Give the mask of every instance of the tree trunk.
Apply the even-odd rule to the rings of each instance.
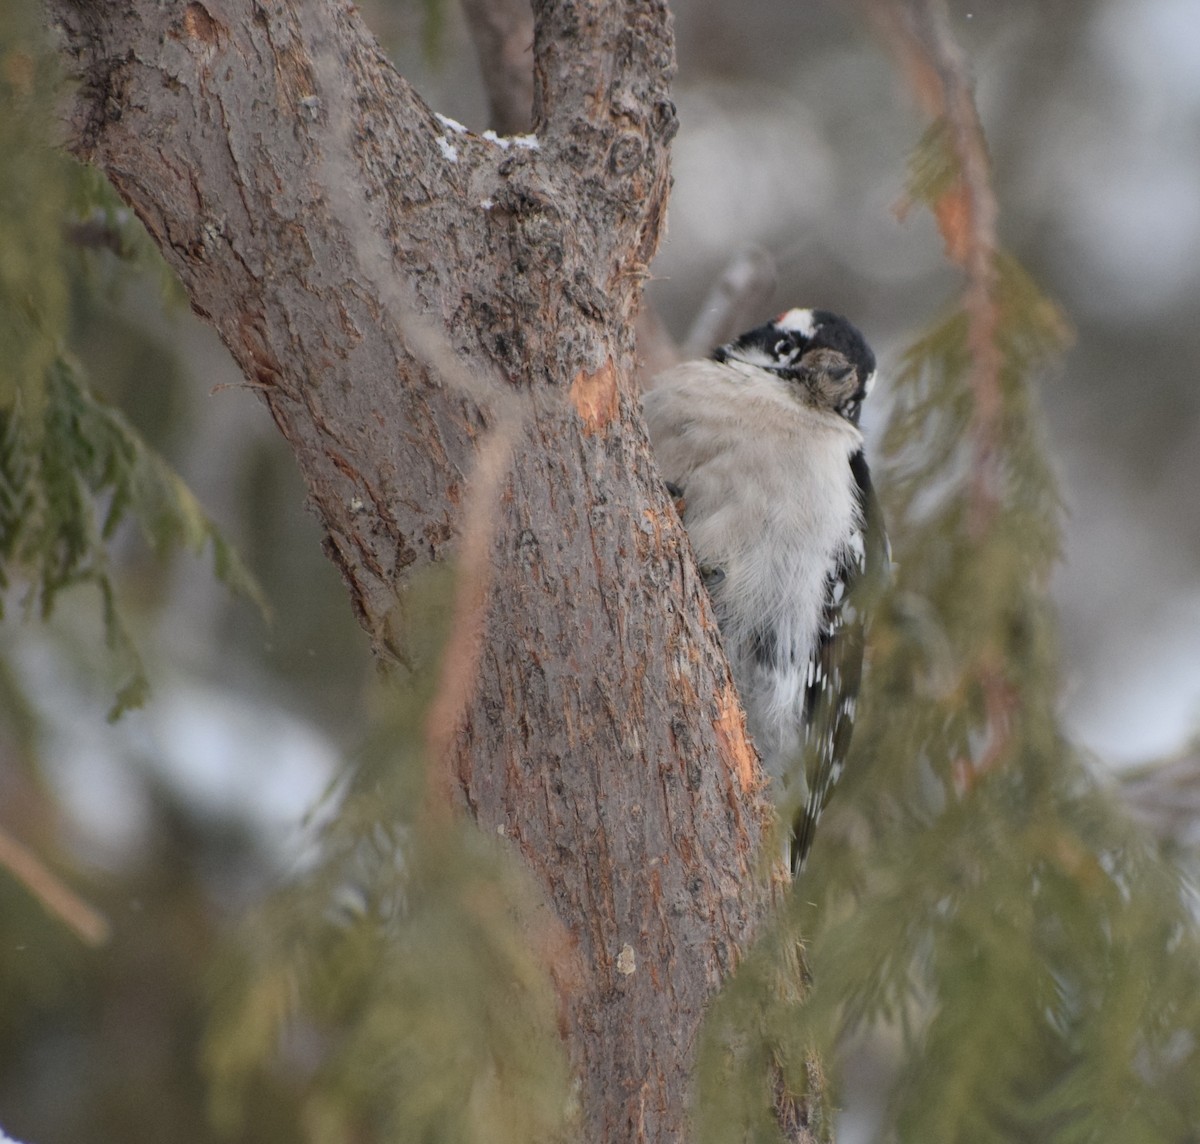
[[[477,451],[498,423],[516,438],[490,530],[483,644],[445,761],[458,795],[486,831],[504,830],[539,881],[575,945],[570,972],[558,971],[568,1049],[580,1078],[585,1140],[677,1141],[686,1135],[690,1072],[702,1010],[763,917],[771,891],[750,873],[766,812],[759,773],[690,550],[651,462],[635,389],[634,320],[647,267],[659,240],[668,185],[668,144],[674,132],[672,27],[663,0],[535,0],[533,140],[490,141],[437,118],[385,58],[351,5],[328,0],[227,0],[162,5],[158,0],[48,0],[79,83],[70,115],[70,146],[103,169],[141,218],[184,283],[195,310],[216,327],[293,449],[358,615],[380,655],[398,650],[397,589],[411,568],[452,555]]]

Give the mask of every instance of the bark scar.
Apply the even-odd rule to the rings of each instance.
[[[602,430],[618,415],[619,399],[616,370],[610,355],[599,369],[591,373],[581,370],[574,378],[569,393],[570,399],[583,423],[585,434],[592,435]]]
[[[756,755],[747,738],[744,720],[737,697],[730,687],[726,686],[719,694],[717,716],[713,721],[713,727],[717,734],[722,754],[729,764],[738,781],[742,794],[748,795],[760,789],[762,785],[761,771]]]
[[[210,46],[216,46],[224,29],[200,2],[192,2],[185,9],[183,19],[184,29],[189,39],[198,40]]]

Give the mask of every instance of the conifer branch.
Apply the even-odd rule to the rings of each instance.
[[[943,188],[932,204],[948,257],[965,271],[967,282],[964,297],[971,361],[967,382],[975,398],[970,432],[976,447],[971,499],[971,528],[977,538],[986,531],[999,505],[1000,476],[996,466],[1001,434],[1003,356],[999,340],[1001,305],[998,293],[996,223],[998,213],[985,137],[973,94],[966,57],[950,32],[944,0],[877,0],[875,10],[888,33],[888,41],[900,58],[916,96],[928,115],[945,124],[948,146],[957,166],[957,178]]]

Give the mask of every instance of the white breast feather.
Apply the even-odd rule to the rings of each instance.
[[[802,796],[803,775],[793,772],[802,741],[805,680],[823,612],[827,577],[846,538],[853,534],[859,511],[849,459],[862,445],[861,431],[838,415],[803,404],[794,386],[754,367],[709,361],[684,363],[659,375],[642,404],[663,478],[684,488],[686,525],[699,565],[722,568],[726,577],[711,588],[726,648],[753,735],[768,770],[793,798]],[[755,660],[755,637],[766,629],[774,631],[786,655],[769,667]]]

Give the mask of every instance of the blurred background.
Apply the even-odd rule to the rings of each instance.
[[[89,590],[63,596],[50,623],[23,622],[19,590],[9,589],[0,637],[0,826],[56,868],[110,923],[109,944],[88,949],[0,872],[0,1127],[31,1144],[212,1139],[196,1046],[206,1007],[208,958],[247,906],[306,859],[312,829],[303,822],[345,756],[361,742],[374,669],[286,448],[216,337],[158,275],[130,272],[110,251],[85,250],[71,261],[70,344],[97,386],[176,466],[264,586],[274,622],[215,582],[207,563],[183,554],[161,562],[130,531],[115,546],[120,595],[154,688],[145,707],[107,724],[115,681]],[[1001,205],[1000,238],[1071,318],[1076,340],[1039,391],[1066,504],[1065,551],[1053,587],[1062,626],[1065,728],[1104,767],[1120,768],[1184,754],[1200,720],[1200,29],[1194,0],[1014,0],[1001,4],[952,3],[954,29],[970,58]],[[675,0],[679,118],[669,230],[648,293],[668,328],[682,341],[721,269],[750,245],[768,250],[779,272],[776,295],[759,319],[796,304],[842,311],[861,327],[881,358],[881,385],[864,418],[873,437],[887,418],[887,367],[959,291],[926,212],[898,220],[909,153],[926,127],[890,57],[854,3]],[[374,0],[359,5],[400,67],[436,109],[479,131],[488,125],[470,43],[458,7]],[[872,1139],[869,1075],[857,1091],[850,1072],[842,1144]],[[248,1138],[271,1138],[262,1118]]]

